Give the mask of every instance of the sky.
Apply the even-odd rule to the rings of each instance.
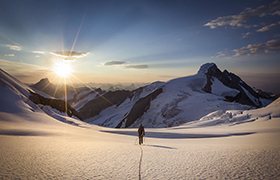
[[[57,0],[55,1],[13,0],[9,1],[0,1],[0,68],[26,83],[36,83],[42,78],[48,78],[53,83],[61,82],[61,74],[56,73],[70,67],[71,75],[66,78],[69,83],[123,83],[165,81],[176,78],[196,74],[202,64],[213,61],[222,71],[225,69],[238,75],[251,86],[275,93],[280,93],[280,55],[280,1],[270,0],[237,0],[233,1],[215,0],[211,1],[207,0],[143,0],[139,1],[133,0],[121,1],[114,0],[70,1]]]

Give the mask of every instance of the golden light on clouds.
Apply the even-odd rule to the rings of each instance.
[[[90,53],[88,52],[83,52],[67,51],[64,51],[60,52],[50,52],[50,54],[54,55],[54,56],[62,58],[62,60],[70,61],[75,60],[78,58],[81,58],[86,56]]]

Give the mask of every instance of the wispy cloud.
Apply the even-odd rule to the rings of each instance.
[[[251,34],[253,33],[250,32],[245,33],[241,34],[243,35],[242,38],[246,38]]]
[[[45,52],[43,51],[32,51],[32,53],[39,54],[45,54]]]
[[[270,24],[270,25],[265,26],[260,29],[257,30],[257,32],[264,32],[277,27],[280,26],[280,20],[279,22]]]
[[[146,65],[127,65],[125,66],[124,67],[124,68],[129,69],[146,69],[150,66]]]
[[[219,54],[215,57],[219,57],[227,55],[223,52],[219,52],[216,54]]]
[[[5,56],[12,57],[15,55],[13,54],[5,54]]]
[[[104,63],[103,62],[102,66],[117,66],[124,69],[145,69],[149,68],[149,66],[144,64],[145,65],[140,65],[128,64],[126,64],[130,62],[126,61],[109,61]]]
[[[68,51],[64,51],[62,52],[50,52],[50,54],[54,55],[54,56],[62,58],[64,60],[75,60],[77,58],[81,58],[86,56],[90,53],[88,52],[84,52]]]
[[[222,57],[226,56],[227,52],[227,50],[223,51],[225,52],[218,52],[216,56],[212,56],[211,58],[215,58]]]
[[[126,61],[109,61],[107,62],[106,62],[102,65],[107,66],[111,66],[118,65],[122,65],[126,63]]]
[[[256,44],[249,44],[248,46],[240,48],[241,49],[234,49],[235,55],[233,56],[237,56],[248,55],[257,54],[261,52],[270,53],[274,53],[272,52],[279,51],[280,49],[280,39],[275,39],[273,40],[267,41],[266,43]]]
[[[280,15],[280,10],[276,10],[278,11],[276,11],[271,15]]]
[[[277,39],[273,40],[271,40],[266,43],[266,46],[269,48],[276,50],[280,50],[280,39],[275,40]]]
[[[14,45],[8,44],[4,46],[8,47],[10,50],[21,51],[21,47],[17,45]]]
[[[245,24],[250,17],[256,16],[260,16],[261,17],[270,14],[274,14],[279,11],[280,5],[279,1],[274,1],[274,2],[267,6],[262,5],[254,9],[250,8],[246,8],[245,10],[238,14],[234,15],[225,16],[219,17],[218,18],[207,23],[203,26],[208,26],[212,29],[214,29],[218,27],[219,26],[226,26],[228,25],[234,27],[244,27],[248,28],[252,26]]]

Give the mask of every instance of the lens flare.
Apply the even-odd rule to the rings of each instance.
[[[58,62],[54,64],[53,69],[53,70],[58,76],[63,77],[69,77],[67,76],[71,75],[72,71],[72,68],[70,64],[68,63],[62,62]]]

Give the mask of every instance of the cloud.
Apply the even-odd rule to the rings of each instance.
[[[81,58],[86,56],[90,53],[88,52],[84,52],[68,51],[64,51],[62,52],[50,52],[50,54],[51,54],[58,57],[62,58],[64,60],[75,60],[77,58]]]
[[[124,67],[124,68],[129,69],[147,69],[148,67],[148,65],[127,65],[125,66]]]
[[[4,46],[9,47],[10,50],[21,51],[21,47],[17,45],[14,45],[8,44]]]
[[[223,57],[227,55],[227,49],[223,52],[218,52],[216,56],[209,57],[212,58],[216,58]]]
[[[246,38],[251,34],[253,33],[250,32],[245,33],[241,34],[243,35],[242,38]]]
[[[271,15],[280,15],[280,10],[276,10],[278,11],[276,11]]]
[[[260,29],[257,30],[257,32],[262,32],[267,31],[273,28],[275,28],[279,26],[280,26],[280,20],[279,22],[270,24],[270,25],[265,26]]]
[[[119,66],[120,68],[129,69],[146,69],[150,67],[147,65],[139,65],[127,64],[125,64],[130,62],[127,61],[109,61],[104,63],[101,65],[106,66]]]
[[[45,54],[45,52],[43,51],[32,51],[32,53],[39,54]]]
[[[266,43],[256,44],[250,44],[246,47],[243,47],[239,49],[234,49],[235,55],[233,56],[237,56],[248,55],[257,54],[263,51],[266,53],[272,53],[276,51],[280,50],[280,39],[276,39],[268,41]]]
[[[266,46],[269,48],[277,50],[280,50],[280,39],[275,40],[277,39],[273,40],[267,41]]]
[[[244,27],[249,28],[250,26],[245,24],[245,23],[249,18],[254,16],[258,16],[262,17],[266,15],[270,12],[273,11],[277,11],[273,13],[273,14],[277,12],[278,11],[280,7],[280,3],[278,1],[274,1],[274,2],[267,6],[261,5],[263,6],[260,6],[255,9],[250,8],[246,8],[245,10],[240,13],[236,15],[232,15],[219,17],[218,18],[207,23],[203,26],[208,26],[212,29],[214,29],[218,27],[219,26],[224,26],[229,25],[235,27]]]
[[[126,61],[109,61],[107,62],[106,62],[102,65],[107,66],[111,66],[118,65],[122,65],[126,63]]]
[[[216,54],[219,54],[215,57],[219,57],[227,55],[223,52],[219,52]]]
[[[13,54],[5,54],[5,56],[12,57],[15,55]]]
[[[275,51],[269,50],[271,49],[267,49],[266,48],[265,53],[273,53]]]
[[[249,55],[250,55],[249,50],[248,51],[247,47],[243,47],[239,49],[235,49],[233,50],[235,53],[234,57],[235,56]]]

